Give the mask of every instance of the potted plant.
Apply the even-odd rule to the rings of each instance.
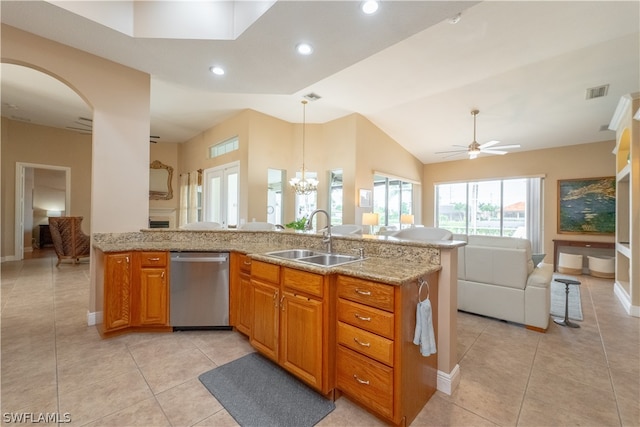
[[[307,219],[306,217],[303,217],[299,219],[286,224],[285,223],[285,227],[290,229],[297,230],[304,230],[306,225]]]

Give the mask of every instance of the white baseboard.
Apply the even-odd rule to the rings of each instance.
[[[94,326],[94,325],[102,323],[103,313],[102,311],[96,312],[89,312],[88,310],[87,315],[87,320],[88,326]]]
[[[614,284],[614,293],[623,306],[623,307],[629,316],[640,317],[640,307],[632,305],[629,296],[626,292],[617,281]]]
[[[460,371],[459,366],[457,363],[451,372],[452,373],[446,373],[442,371],[438,370],[437,375],[437,390],[438,390],[448,395],[452,394],[458,386],[460,382]]]
[[[0,262],[4,262],[15,261],[19,259],[14,255],[10,255],[8,256],[2,257],[0,258]]]

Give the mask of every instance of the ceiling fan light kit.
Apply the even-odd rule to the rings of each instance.
[[[436,154],[447,154],[444,158],[454,157],[455,156],[460,155],[466,152],[470,159],[475,159],[481,154],[487,154],[502,155],[507,154],[507,149],[520,148],[520,145],[495,146],[500,142],[495,140],[489,141],[480,145],[476,139],[476,118],[479,113],[478,108],[470,111],[474,121],[473,128],[473,141],[466,147],[458,145],[453,145],[456,146],[463,147],[463,149],[446,151],[436,152]]]

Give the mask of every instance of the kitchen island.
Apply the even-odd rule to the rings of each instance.
[[[418,283],[423,280],[432,281],[431,295],[437,329],[437,355],[425,359],[433,359],[434,381],[440,391],[450,394],[457,384],[459,373],[456,357],[456,326],[457,296],[456,292],[457,250],[464,242],[447,241],[429,242],[401,241],[390,237],[368,236],[360,237],[342,236],[333,238],[334,253],[353,255],[364,249],[365,259],[336,266],[327,267],[304,264],[296,261],[275,258],[267,253],[283,249],[302,248],[320,251],[325,250],[321,235],[306,233],[222,230],[210,231],[187,231],[143,230],[136,233],[94,234],[95,263],[99,273],[103,267],[99,259],[106,254],[181,251],[230,251],[237,267],[239,256],[246,262],[262,266],[244,273],[244,283],[250,285],[244,295],[239,285],[243,271],[231,268],[231,323],[241,332],[247,333],[258,350],[265,354],[272,350],[261,344],[277,345],[271,357],[284,367],[296,365],[281,356],[284,343],[277,332],[270,335],[263,330],[252,331],[250,323],[243,331],[240,320],[241,295],[261,301],[281,299],[278,310],[298,309],[300,313],[311,313],[309,306],[317,308],[323,326],[318,347],[324,350],[317,376],[303,372],[298,376],[324,394],[334,391],[358,397],[365,396],[347,385],[344,370],[366,365],[377,374],[387,372],[391,390],[395,392],[382,403],[375,401],[381,393],[375,392],[359,400],[368,409],[395,424],[404,422],[400,405],[413,391],[406,388],[415,373],[408,367],[422,363],[420,358],[410,359],[407,355],[417,353],[417,347],[410,342],[415,324],[415,309],[418,297]],[[390,316],[393,329],[386,338],[383,332],[370,333],[371,329],[340,317],[355,307]],[[380,300],[390,299],[391,307],[377,306],[380,301],[370,302],[360,301],[341,293],[350,288],[368,286],[381,295]],[[354,339],[348,334],[359,334],[377,339],[382,335],[379,346],[349,348]],[[96,312],[104,306],[104,281],[96,286]],[[253,310],[251,316],[272,316],[270,312]],[[259,270],[270,271],[265,277],[259,277]],[[311,305],[285,305],[300,302]],[[312,290],[307,283],[318,283]],[[387,353],[376,353],[382,347]],[[286,322],[286,317],[275,322]]]

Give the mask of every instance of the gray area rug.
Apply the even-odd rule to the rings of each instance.
[[[564,318],[565,314],[565,307],[566,289],[565,284],[555,281],[555,278],[565,278],[579,281],[578,277],[559,274],[554,274],[550,289],[551,297],[551,306],[550,313],[552,317]],[[569,297],[568,301],[569,307],[569,318],[574,320],[581,321],[583,320],[580,293],[580,285],[569,285]]]
[[[296,427],[313,426],[336,408],[334,402],[326,399],[269,360],[257,353],[252,353],[200,375],[199,380],[224,407],[241,426],[269,426]]]

